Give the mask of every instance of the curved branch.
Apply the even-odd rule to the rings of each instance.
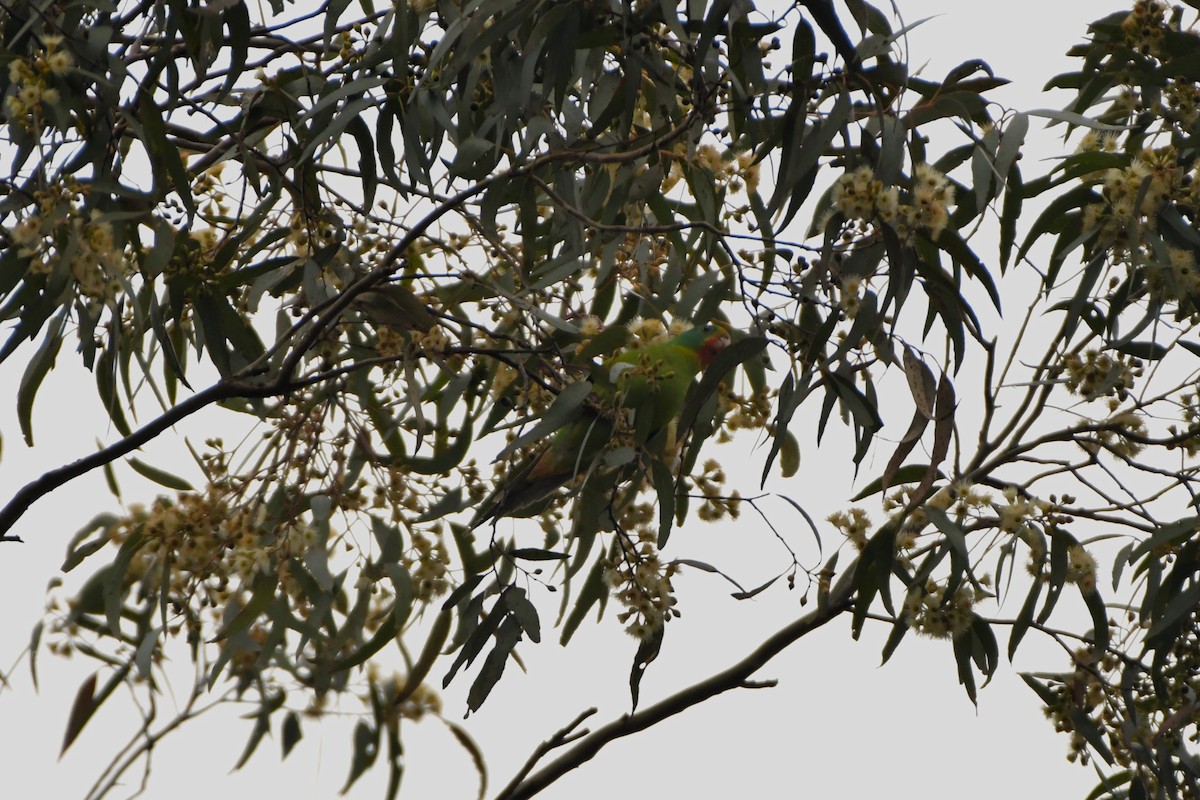
[[[275,385],[260,388],[238,381],[222,380],[177,404],[129,435],[98,451],[68,464],[48,471],[19,489],[0,510],[0,541],[22,541],[19,536],[6,534],[34,502],[72,480],[94,469],[110,463],[147,443],[177,423],[213,403],[236,397],[261,397],[277,393]]]
[[[637,733],[731,689],[742,688],[758,688],[763,684],[750,682],[751,676],[792,644],[851,608],[853,604],[852,576],[855,570],[852,564],[831,592],[827,602],[776,632],[742,660],[722,671],[638,712],[626,714],[585,736],[555,760],[515,785],[511,784],[499,793],[494,800],[525,800],[536,795],[569,772],[590,760],[604,747],[617,739]]]

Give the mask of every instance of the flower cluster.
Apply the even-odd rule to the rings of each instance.
[[[927,505],[951,514],[961,519],[981,508],[990,506],[992,499],[985,491],[967,481],[955,481],[938,491],[927,501]],[[902,498],[894,497],[891,500],[893,509],[903,507]],[[885,500],[885,510],[889,503]]]
[[[631,348],[640,348],[660,343],[667,340],[671,335],[666,325],[660,319],[637,317],[628,324],[628,329],[631,335]]]
[[[1013,535],[1028,547],[1029,557],[1025,569],[1032,575],[1048,579],[1044,567],[1048,552],[1045,531],[1052,531],[1072,521],[1072,517],[1063,513],[1063,506],[1076,502],[1074,497],[1066,495],[1060,498],[1052,494],[1048,499],[1037,498],[1021,492],[1014,486],[1008,486],[1004,492],[1003,503],[996,502],[993,507],[997,517],[996,526],[1003,532]],[[1095,586],[1095,561],[1082,545],[1073,545],[1069,550],[1069,580],[1084,589]]]
[[[773,392],[765,387],[747,396],[740,395],[727,383],[722,383],[718,389],[719,413],[722,417],[722,426],[717,441],[724,443],[732,440],[732,432],[739,430],[758,430],[767,427],[773,408],[771,402]]]
[[[925,508],[933,508],[954,515],[960,523],[969,516],[977,518],[981,516],[981,510],[991,508],[991,497],[977,487],[965,481],[955,481],[937,491],[922,504],[909,510],[914,501],[915,485],[902,486],[884,497],[882,507],[889,515],[892,522],[903,523],[896,537],[896,550],[902,561],[908,562],[907,552],[916,546],[920,536],[930,523]]]
[[[616,618],[625,625],[628,633],[638,639],[647,639],[672,617],[678,617],[680,613],[677,608],[671,580],[679,568],[675,563],[662,563],[654,542],[654,532],[649,529],[642,529],[637,543],[621,538],[620,556],[606,565],[605,580],[612,595],[625,609]]]
[[[415,599],[422,603],[427,603],[447,593],[451,587],[449,574],[450,560],[448,551],[438,528],[431,536],[418,530],[411,534],[412,546],[402,559],[402,563],[411,575]]]
[[[10,120],[30,131],[38,129],[41,124],[44,106],[59,104],[60,98],[58,90],[51,85],[54,79],[63,77],[74,68],[74,59],[63,46],[62,36],[46,36],[41,39],[45,48],[29,58],[15,58],[10,62],[9,69],[11,92],[5,101]]]
[[[1147,437],[1148,431],[1143,416],[1133,410],[1118,411],[1118,404],[1115,398],[1108,401],[1114,413],[1102,422],[1103,427],[1095,433],[1095,443],[1083,442],[1085,448],[1092,452],[1097,451],[1096,442],[1121,456],[1132,457],[1141,452],[1144,447],[1143,440]]]
[[[830,515],[827,520],[845,536],[857,550],[862,551],[866,544],[871,523],[866,511],[858,507],[853,507],[846,511],[839,511]]]
[[[834,184],[831,191],[831,200],[834,207],[849,219],[854,220],[870,221],[877,217],[886,222],[892,222],[896,217],[899,206],[899,191],[897,187],[886,187],[876,176],[872,166],[862,165],[852,171],[844,173]]]
[[[1099,230],[1099,241],[1125,248],[1133,247],[1140,242],[1142,228],[1153,215],[1176,194],[1182,179],[1174,148],[1168,147],[1160,150],[1145,150],[1126,167],[1109,169],[1104,173],[1100,191],[1102,202],[1088,205],[1084,209],[1083,221],[1085,229]]]
[[[1166,14],[1169,9],[1168,4],[1159,0],[1138,0],[1131,12],[1122,20],[1121,28],[1126,46],[1144,55],[1159,57],[1164,55],[1163,48],[1167,30],[1166,21]]]
[[[1192,80],[1180,77],[1170,80],[1164,92],[1164,97],[1170,114],[1175,117],[1184,129],[1192,129],[1200,118],[1200,87]]]
[[[1119,136],[1111,132],[1099,132],[1095,130],[1089,129],[1083,132],[1076,149],[1077,153],[1093,152],[1116,153],[1120,144]],[[1106,173],[1102,171],[1090,173],[1086,177],[1093,179],[1102,179]]]
[[[927,164],[922,163],[915,166],[912,191],[913,197],[912,205],[900,208],[901,232],[907,226],[928,232],[930,238],[936,240],[949,223],[949,206],[953,205],[955,200],[955,188],[944,174]]]
[[[1090,401],[1106,396],[1122,397],[1132,390],[1135,379],[1143,374],[1143,365],[1139,359],[1120,354],[1114,355],[1106,351],[1090,349],[1081,354],[1071,353],[1064,357],[1061,366],[1066,373],[1065,379],[1068,390]]]
[[[975,616],[973,610],[976,600],[975,592],[969,583],[963,581],[952,593],[947,594],[947,587],[930,578],[924,586],[914,586],[909,592],[904,603],[903,612],[913,630],[932,638],[954,638],[964,633],[971,627]]]
[[[404,332],[386,325],[380,325],[376,332],[375,350],[381,356],[387,358],[399,358],[409,349],[409,336]],[[515,371],[510,370],[515,375]]]
[[[79,293],[92,300],[108,301],[122,290],[122,280],[133,273],[133,265],[115,239],[113,225],[94,211],[85,211],[81,206],[82,188],[72,181],[54,189],[39,190],[35,195],[38,208],[7,231],[8,237],[21,257],[31,259],[29,268],[34,274],[49,275],[66,259],[66,268],[74,279]]]
[[[700,519],[706,521],[716,521],[727,516],[736,520],[740,513],[741,498],[737,491],[727,494],[721,489],[726,480],[726,474],[716,459],[707,459],[703,465],[703,472],[693,477],[697,488],[705,498],[697,512]]]
[[[1200,451],[1200,396],[1194,389],[1182,393],[1179,398],[1179,404],[1181,411],[1181,416],[1186,426],[1182,432],[1178,425],[1169,425],[1167,430],[1171,437],[1184,439],[1178,444],[1168,444],[1168,449],[1178,446],[1190,457],[1195,457]]]
[[[1076,543],[1069,546],[1068,551],[1068,564],[1066,574],[1066,581],[1077,585],[1082,593],[1088,594],[1095,590],[1096,584],[1097,563],[1094,557],[1082,544]]]
[[[1058,676],[1058,680],[1050,684],[1049,689],[1054,701],[1042,709],[1045,716],[1052,721],[1057,732],[1071,734],[1067,759],[1072,762],[1079,761],[1086,765],[1089,761],[1087,740],[1077,731],[1077,723],[1081,718],[1115,732],[1122,731],[1126,726],[1119,724],[1109,725],[1098,721],[1093,715],[1111,714],[1112,687],[1103,680],[1101,670],[1097,669],[1096,658],[1090,649],[1080,649],[1074,653],[1075,669],[1070,673]],[[1116,735],[1110,735],[1110,744],[1115,755],[1125,749]]]
[[[895,229],[902,239],[910,240],[917,231],[926,233],[933,240],[938,239],[949,223],[949,209],[955,202],[956,188],[943,173],[926,163],[919,163],[914,166],[910,192],[903,198],[896,186],[884,186],[870,166],[864,165],[842,175],[831,188],[831,200],[834,208],[850,219],[863,224],[877,220]]]
[[[860,307],[863,294],[864,281],[857,275],[844,277],[841,282],[838,303],[848,319],[854,319]]]
[[[580,340],[576,347],[576,352],[583,350],[597,336],[605,330],[605,326],[603,322],[599,317],[589,314],[579,320],[578,325]]]
[[[258,503],[235,504],[225,489],[211,484],[207,491],[180,493],[176,498],[160,497],[149,506],[133,505],[125,516],[108,520],[101,530],[99,540],[116,549],[137,537],[137,546],[121,579],[124,593],[139,586],[156,588],[175,613],[166,632],[172,636],[184,630],[193,644],[206,638],[205,626],[220,627],[231,602],[242,603],[256,575],[276,572],[281,591],[293,598],[298,609],[305,605],[305,592],[289,571],[288,560],[300,557],[319,542],[314,528],[296,521],[271,522],[265,505]],[[94,614],[85,592],[65,602],[66,614],[54,620],[49,632],[63,635],[58,650],[69,653],[83,615]],[[249,629],[252,639],[266,634],[260,625]],[[59,602],[52,599],[52,609],[59,608]]]
[[[753,153],[728,151],[722,153],[710,144],[703,144],[696,148],[693,155],[687,159],[692,165],[708,172],[718,183],[726,185],[733,192],[738,192],[744,187],[749,194],[757,191],[759,180],[759,164],[754,161]],[[671,169],[664,178],[662,188],[664,194],[674,188],[685,175],[682,160],[686,157],[685,144],[680,144],[675,151],[678,157],[672,161]]]

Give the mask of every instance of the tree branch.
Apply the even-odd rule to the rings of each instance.
[[[155,438],[178,422],[213,403],[236,397],[268,396],[276,392],[274,384],[260,389],[241,381],[221,380],[174,406],[129,435],[98,451],[61,467],[47,471],[21,488],[0,511],[0,541],[22,541],[19,537],[6,534],[34,502],[68,482],[96,468],[112,462]]]
[[[525,800],[536,795],[569,772],[590,760],[604,747],[616,739],[637,733],[731,689],[744,688],[759,688],[764,684],[750,681],[751,676],[792,644],[851,608],[853,589],[851,580],[855,570],[851,564],[831,593],[826,603],[776,632],[743,659],[725,670],[638,712],[626,714],[585,736],[563,754],[540,770],[514,785],[510,783],[494,800]]]

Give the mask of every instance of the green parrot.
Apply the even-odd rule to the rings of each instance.
[[[592,371],[593,390],[600,407],[619,413],[624,409],[633,411],[631,425],[635,440],[640,444],[646,443],[671,424],[681,412],[687,392],[696,377],[730,342],[729,333],[722,328],[712,324],[689,330],[663,342],[610,357]],[[546,498],[581,472],[586,472],[614,435],[614,424],[609,415],[585,404],[578,420],[559,429],[544,446],[511,471],[505,483],[480,505],[471,527],[519,512]]]

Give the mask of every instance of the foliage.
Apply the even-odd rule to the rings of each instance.
[[[966,62],[938,81],[911,74],[893,22],[864,0],[848,0],[841,22],[828,0],[756,8],[750,1],[609,3],[602,0],[416,0],[384,7],[329,0],[307,14],[276,0],[263,20],[244,2],[93,3],[15,4],[0,14],[7,168],[0,263],[1,357],[27,364],[14,398],[25,443],[34,445],[33,407],[43,380],[73,347],[120,439],[28,484],[0,512],[0,535],[16,540],[28,505],[88,470],[128,466],[174,493],[97,517],[71,541],[63,570],[91,569],[53,608],[32,646],[96,658],[67,726],[66,748],[117,688],[152,698],[165,690],[164,651],[185,643],[198,675],[178,716],[163,726],[152,715],[93,791],[100,797],[209,697],[257,704],[243,764],[275,723],[286,755],[332,696],[362,698],[347,789],[386,752],[390,797],[399,791],[406,720],[442,718],[483,773],[485,760],[464,726],[444,719],[434,681],[469,680],[468,711],[486,702],[521,643],[542,641],[550,595],[561,598],[554,626],[563,645],[612,598],[632,642],[632,705],[680,602],[671,580],[682,569],[722,569],[670,555],[688,519],[719,523],[760,508],[720,463],[726,441],[762,436],[761,485],[797,474],[804,430],[833,443],[835,407],[860,466],[890,425],[887,467],[819,529],[794,496],[789,529],[809,527],[835,552],[806,568],[801,537],[779,535],[793,555],[751,598],[783,579],[816,606],[727,671],[583,736],[575,724],[554,735],[497,797],[529,797],[608,743],[746,681],[776,653],[832,619],[891,625],[885,660],[910,631],[947,640],[968,697],[999,668],[1002,631],[1010,658],[1031,630],[1063,643],[1068,669],[1025,676],[1077,758],[1109,766],[1096,796],[1197,797],[1198,526],[1195,457],[1200,448],[1195,329],[1200,317],[1197,155],[1198,39],[1179,10],[1148,0],[1092,24],[1078,70],[1050,82],[1077,94],[1068,110],[1042,113],[1082,138],[1048,174],[1026,179],[1019,160],[1031,115],[994,106],[985,93],[1003,83],[983,61]],[[672,333],[715,321],[733,340],[691,387],[672,426],[590,391],[600,363],[621,364],[647,385],[664,378],[644,354]],[[505,480],[583,414],[603,420],[612,442],[580,459],[570,485],[507,518],[472,527]],[[191,448],[200,486],[134,456],[135,450],[213,404],[250,419],[263,435]],[[1041,287],[1020,328],[1001,326],[1001,284],[1037,272]],[[999,258],[980,252],[973,232],[998,218]],[[397,645],[408,670],[384,677],[371,658]],[[1018,230],[1026,201],[1044,203],[1027,232]]]

